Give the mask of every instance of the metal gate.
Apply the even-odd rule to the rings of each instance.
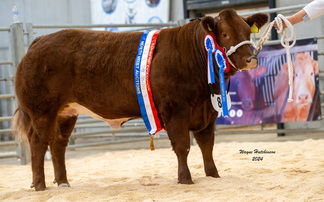
[[[11,135],[10,123],[11,123],[12,116],[16,107],[16,104],[14,92],[14,79],[15,69],[17,65],[24,55],[24,48],[23,23],[16,23],[8,27],[0,28],[0,32],[4,32],[8,33],[8,41],[10,41],[10,48],[7,50],[11,50],[11,58],[6,61],[0,61],[1,68],[1,76],[0,81],[2,85],[0,85],[0,93],[1,111],[2,115],[0,118],[1,125],[0,134],[0,138],[7,141],[0,141],[0,146],[3,147],[18,146],[17,142],[16,140],[12,140]],[[0,158],[6,158],[19,157],[23,156],[21,153],[20,147],[16,147],[17,151],[10,151],[0,153]]]

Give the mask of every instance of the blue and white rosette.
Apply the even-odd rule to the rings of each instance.
[[[215,50],[215,42],[212,36],[210,35],[206,35],[204,42],[207,53],[207,68],[208,84],[212,84],[215,83],[215,76],[214,69],[213,58],[213,54]]]
[[[217,64],[219,68],[219,79],[221,95],[222,109],[223,115],[225,118],[229,116],[228,111],[227,95],[225,86],[225,82],[224,73],[227,68],[227,65],[225,57],[221,50],[216,48],[215,53],[215,57]]]
[[[230,96],[226,93],[225,84],[224,73],[227,68],[227,64],[226,59],[222,51],[218,48],[215,37],[209,34],[208,33],[205,37],[204,43],[207,53],[207,70],[208,84],[210,85],[214,83],[215,83],[215,77],[213,59],[213,54],[215,54],[215,58],[218,66],[219,68],[219,78],[221,95],[215,95],[212,91],[211,96],[211,101],[214,108],[214,109],[220,113],[222,113],[225,118],[229,116],[228,114],[228,110],[231,106]]]

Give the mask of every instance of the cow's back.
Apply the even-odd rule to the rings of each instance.
[[[114,111],[118,111],[121,115],[123,112],[122,106],[126,104],[136,103],[136,97],[133,80],[133,72],[134,64],[141,33],[122,33],[102,32],[86,30],[64,30],[40,38],[30,48],[17,69],[15,85],[18,98],[23,107],[28,111],[44,111],[44,108],[48,107],[50,102],[55,102],[58,108],[52,110],[60,110],[65,104],[75,102],[85,106],[91,110],[104,114]],[[133,107],[133,113],[137,114],[137,107]],[[113,104],[114,108],[108,109]],[[116,98],[119,100],[116,105]],[[120,103],[120,109],[118,103]]]

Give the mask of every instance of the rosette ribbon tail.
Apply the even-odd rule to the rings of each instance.
[[[229,117],[227,101],[227,95],[226,91],[224,73],[227,68],[226,61],[226,60],[222,52],[218,49],[216,49],[215,54],[215,58],[217,62],[219,69],[219,79],[221,95],[221,99],[222,105],[223,115],[225,118]]]

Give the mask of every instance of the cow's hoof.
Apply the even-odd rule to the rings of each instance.
[[[191,180],[186,180],[178,181],[178,184],[194,184],[192,180],[190,179]]]
[[[221,177],[217,174],[219,173],[211,175],[205,175],[208,177],[219,178]]]
[[[32,183],[30,186],[30,188],[34,188],[34,184]]]
[[[70,187],[70,184],[68,183],[62,183],[58,186],[61,187]]]
[[[47,188],[46,187],[45,185],[38,185],[40,186],[35,186],[35,190],[38,191],[43,191]]]
[[[53,183],[54,184],[56,184],[56,180],[54,178]]]

